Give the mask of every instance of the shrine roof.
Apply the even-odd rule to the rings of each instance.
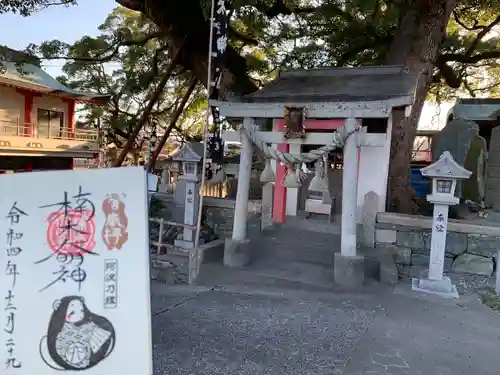
[[[413,97],[416,83],[416,76],[405,71],[404,66],[375,66],[373,67],[339,68],[305,69],[284,71],[280,72],[277,78],[256,92],[243,96],[241,100],[248,103],[309,102],[363,102],[383,100],[404,97]]]
[[[495,121],[500,115],[500,99],[490,98],[460,98],[454,106],[450,110],[448,114],[449,118],[451,114],[455,118],[476,121]]]
[[[29,90],[46,94],[53,94],[68,98],[72,98],[79,101],[93,101],[104,102],[109,100],[109,95],[99,95],[77,91],[70,88],[62,84],[38,66],[30,63],[21,63],[19,67],[15,62],[5,61],[1,61],[3,71],[0,72],[0,84]]]

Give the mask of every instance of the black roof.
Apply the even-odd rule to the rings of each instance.
[[[413,96],[416,83],[416,76],[407,72],[403,66],[377,66],[373,67],[339,68],[306,69],[294,70],[280,72],[277,79],[266,85],[259,91],[243,96],[242,101],[247,102],[342,102],[387,100],[393,98],[408,96]]]

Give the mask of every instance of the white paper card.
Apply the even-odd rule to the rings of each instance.
[[[2,243],[0,281],[3,326],[0,333],[0,363],[2,375],[54,375],[63,372],[83,371],[87,375],[122,374],[152,375],[151,313],[148,238],[147,190],[146,171],[141,167],[27,173],[0,176],[0,227]]]

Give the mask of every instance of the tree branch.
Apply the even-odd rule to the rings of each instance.
[[[197,78],[193,78],[186,92],[183,97],[181,102],[176,109],[171,118],[170,123],[162,137],[159,142],[152,155],[148,165],[148,170],[153,170],[154,166],[159,155],[176,124],[184,109],[198,82]]]
[[[493,51],[487,51],[475,54],[471,56],[468,56],[464,54],[447,53],[440,55],[438,60],[442,59],[442,61],[447,62],[457,62],[465,64],[475,64],[483,60],[500,58],[500,50]]]
[[[228,26],[228,30],[230,35],[246,43],[247,44],[256,46],[260,43],[255,39],[247,35],[245,35],[236,30],[233,26],[229,25]]]
[[[475,50],[481,41],[494,27],[500,23],[500,15],[499,15],[490,24],[482,28],[482,29],[472,43],[466,52],[465,55],[469,57],[473,54]]]
[[[119,167],[123,162],[127,154],[130,150],[135,140],[141,129],[148,119],[153,108],[158,99],[167,83],[177,64],[180,59],[181,54],[182,46],[178,48],[166,72],[164,73],[159,82],[147,105],[137,123],[131,133],[125,145],[120,154],[115,162],[114,167]]]
[[[122,6],[141,13],[145,11],[145,6],[144,1],[138,0],[115,0],[118,4],[122,5]]]
[[[472,31],[481,29],[484,26],[479,26],[479,21],[476,19],[473,26],[468,26],[464,23],[461,20],[459,15],[457,11],[455,9],[452,14],[455,21],[458,25],[467,30]]]
[[[153,39],[163,37],[166,35],[161,31],[156,31],[149,34],[146,34],[137,39],[125,40],[119,40],[113,43],[107,48],[99,53],[95,56],[56,56],[44,57],[44,59],[53,60],[72,60],[82,62],[102,63],[111,61],[118,54],[121,47],[139,46],[143,46]],[[27,48],[28,54],[30,49],[36,48],[36,45],[29,45]]]

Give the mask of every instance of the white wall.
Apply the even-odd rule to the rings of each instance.
[[[0,85],[0,122],[12,122],[13,124],[19,122],[24,124],[24,95],[19,93],[13,88]],[[36,123],[37,117],[37,109],[44,109],[62,112],[64,115],[64,123],[67,127],[67,122],[68,104],[59,98],[54,96],[43,95],[41,96],[35,96],[33,100],[32,121]]]
[[[0,124],[4,122],[4,125],[16,125],[18,121],[22,124],[24,121],[24,96],[16,91],[14,88],[9,87],[0,85]]]
[[[383,134],[363,134],[367,141],[373,145],[368,146],[364,145],[360,147],[360,161],[358,178],[357,208],[356,221],[361,224],[362,216],[362,209],[364,202],[364,197],[369,191],[373,191],[380,197],[379,202],[379,212],[385,212],[385,204],[387,192],[387,181],[389,164],[390,142],[390,131],[387,131],[389,135]]]
[[[454,106],[455,102],[446,102],[442,103],[438,106],[437,104],[429,102],[425,102],[419,121],[418,126],[418,130],[439,130],[443,128],[446,124],[447,119],[447,115],[450,109]]]

